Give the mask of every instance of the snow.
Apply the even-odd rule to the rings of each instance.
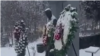
[[[1,56],[16,56],[16,54],[14,50],[14,48],[8,47],[5,47],[1,48]]]
[[[68,38],[67,36],[68,36],[69,33],[69,29],[70,29],[70,22],[72,20],[72,18],[70,14],[72,14],[70,12],[67,12],[64,18],[64,23],[63,24],[64,24],[64,35],[63,35],[64,38],[63,39],[64,40],[64,44],[67,42],[66,40]],[[66,19],[66,18],[68,18]],[[67,37],[67,38],[66,38]]]
[[[52,16],[52,20],[56,19],[56,18],[53,14]]]
[[[48,8],[44,11],[50,10],[52,9]]]
[[[88,52],[92,52],[95,53],[98,49],[99,51],[99,47],[95,47],[91,46],[88,48],[87,47],[85,51]]]
[[[63,45],[62,44],[61,39],[57,40],[56,39],[54,44],[56,49],[59,50],[61,49]]]
[[[53,24],[53,20],[57,18],[53,15],[52,16],[52,17],[50,21],[48,22],[47,22],[46,26],[49,31],[50,28]]]
[[[45,52],[41,53],[38,53],[36,49],[37,49],[36,46],[36,44],[41,43],[42,43],[42,38],[39,38],[39,39],[33,42],[34,43],[30,43],[29,42],[28,47],[30,54],[30,56],[45,56]],[[15,52],[14,47],[1,47],[1,56],[16,56],[17,54]],[[26,49],[26,55],[24,56],[29,56],[27,48]],[[34,50],[33,51],[33,49],[34,49]]]
[[[30,56],[45,56],[45,52],[41,53],[37,53],[36,46],[36,44],[41,43],[42,43],[42,38],[37,39],[39,40],[34,41],[34,42],[29,44],[28,46],[30,54]],[[16,56],[16,54],[14,48],[15,47],[2,47],[0,48],[1,50],[0,54],[1,52],[1,56]],[[94,50],[99,48],[98,47],[94,48],[95,47],[92,47],[88,48],[79,50],[80,54],[79,52],[79,56],[91,56],[91,53],[87,53],[86,50],[89,49],[92,51],[96,51]],[[95,56],[100,56],[100,49],[98,52],[93,55]],[[29,56],[28,51],[26,51],[26,55],[24,56]],[[35,48],[36,51],[35,51],[31,48]],[[27,49],[26,48],[26,50],[27,50]]]
[[[100,47],[90,47],[88,48],[79,50],[79,56],[91,56],[92,54],[85,51],[87,50],[94,51]],[[94,53],[94,56],[100,56],[100,50],[96,53]]]

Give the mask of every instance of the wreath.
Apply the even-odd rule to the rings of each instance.
[[[69,34],[66,36],[69,37],[65,40],[67,41],[65,45],[62,45],[64,46],[60,49],[62,50],[53,49],[55,50],[51,52],[55,53],[55,56],[66,56],[67,52],[70,47],[70,45],[75,37],[75,33],[77,32],[78,26],[77,27],[78,21],[76,15],[77,15],[76,10],[76,9],[72,7],[71,9],[73,10],[69,10],[68,8],[63,9],[67,11],[64,12],[70,11],[71,13],[71,17],[74,19],[70,21],[70,23]],[[59,35],[55,36],[58,38],[55,40],[59,40]],[[63,14],[63,13],[62,12],[62,14]],[[63,36],[62,35],[62,37],[63,37]]]

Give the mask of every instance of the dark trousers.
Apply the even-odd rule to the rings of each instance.
[[[49,51],[52,49],[54,49],[54,44],[50,44],[52,45],[47,45],[46,48],[46,55],[44,56],[52,56],[50,55],[54,56],[52,52]]]
[[[50,48],[50,46],[46,46],[46,55],[44,56],[49,56]]]

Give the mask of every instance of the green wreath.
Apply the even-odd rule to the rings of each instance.
[[[72,41],[75,37],[75,31],[76,33],[78,28],[77,25],[78,22],[73,21],[69,22],[71,23],[71,28],[70,30],[69,28],[70,32],[68,35],[67,44],[66,42],[65,46],[62,46],[64,47],[60,50],[55,49],[53,52],[55,53],[55,56],[65,56],[66,55],[68,50],[70,47],[70,45]]]
[[[70,24],[71,28],[68,30],[70,30],[68,35],[67,38],[68,36],[67,42],[63,47],[61,50],[53,49],[55,50],[51,52],[54,53],[54,56],[66,56],[67,52],[70,47],[70,45],[72,41],[75,37],[75,33],[76,33],[78,28],[77,24],[78,24],[77,18],[75,13],[74,12],[72,16],[71,14],[72,18],[76,19],[76,21],[72,20],[74,21],[70,21],[71,25]],[[73,12],[72,10],[71,12]],[[66,9],[66,11],[67,11],[67,10]],[[52,38],[52,40],[53,40],[53,39]]]

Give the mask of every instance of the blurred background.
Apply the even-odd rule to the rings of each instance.
[[[19,22],[22,18],[25,22],[26,26],[28,29],[27,33],[28,31],[28,40],[31,42],[35,40],[39,37],[41,36],[42,32],[42,28],[46,22],[47,20],[45,14],[44,16],[44,11],[48,6],[48,2],[44,2],[40,1],[41,2],[31,1],[26,1],[28,2],[24,1],[12,1],[14,2],[10,1],[2,1],[1,4],[1,27],[2,25],[1,30],[1,36],[2,34],[1,41],[2,39],[1,43],[2,41],[1,45],[3,46],[8,43],[10,37],[12,40],[13,35],[11,34],[13,34],[14,26],[16,23],[17,22]]]
[[[4,47],[8,45],[9,43],[9,39],[12,40],[13,40],[12,37],[13,32],[15,23],[21,20],[22,18],[25,22],[26,26],[28,29],[28,38],[29,42],[33,42],[34,41],[40,37],[41,37],[42,33],[42,29],[46,22],[47,22],[47,18],[44,13],[44,10],[49,7],[52,11],[54,15],[58,20],[60,13],[66,5],[71,4],[72,6],[77,8],[79,24],[78,27],[79,25],[79,30],[75,39],[73,40],[75,48],[77,51],[77,55],[79,51],[79,49],[89,48],[87,47],[91,46],[95,46],[100,47],[100,2],[98,1],[8,1],[10,2],[6,1],[1,1],[1,46]],[[69,48],[72,50],[68,52],[71,54],[69,55],[75,55],[73,54],[72,54],[73,48]]]

